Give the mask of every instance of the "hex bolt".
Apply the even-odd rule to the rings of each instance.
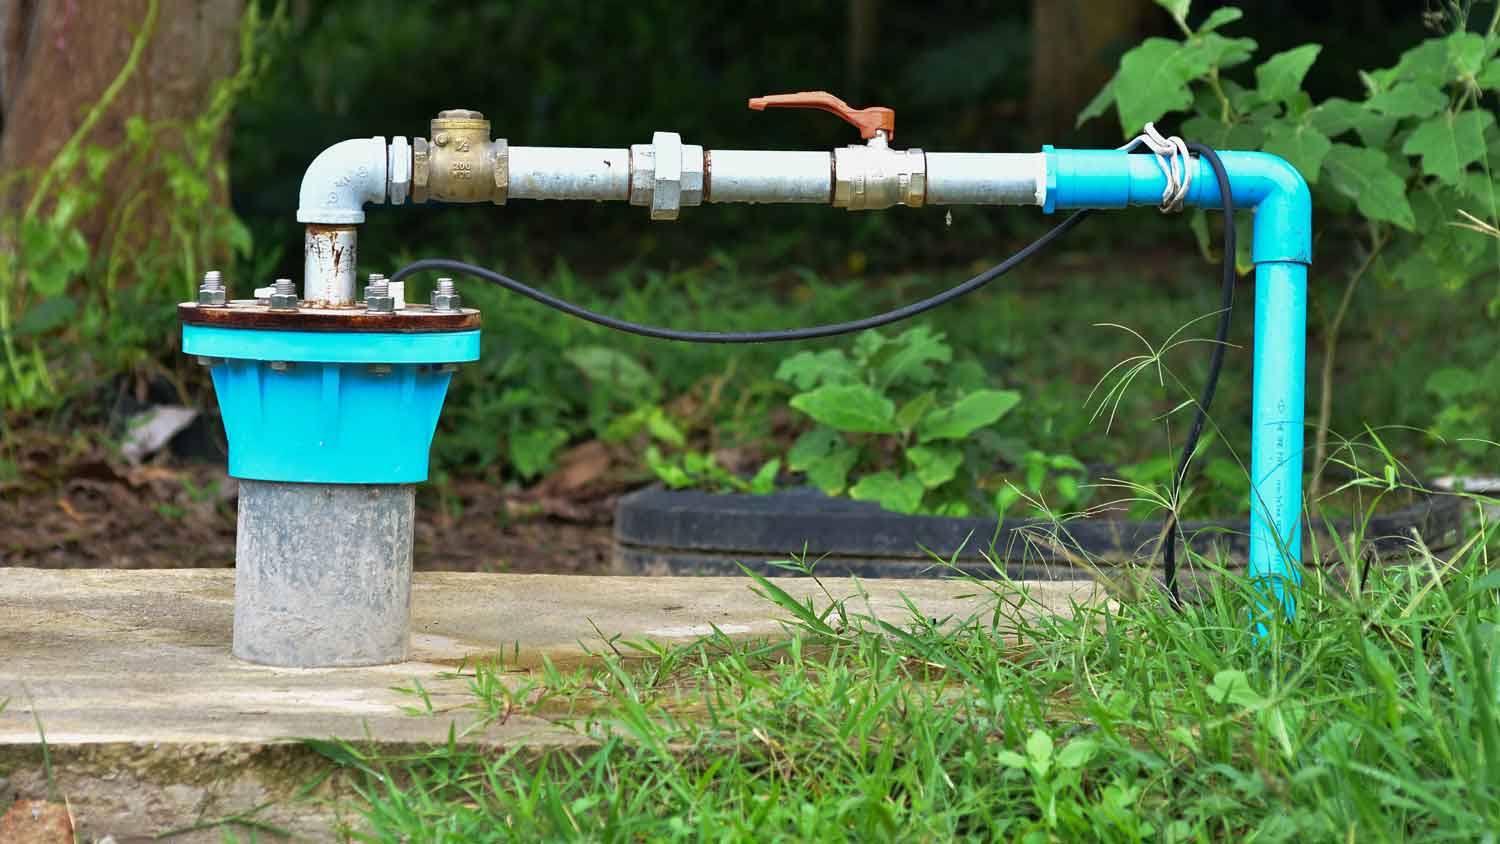
[[[369,368],[370,372],[377,377],[383,377],[391,374],[393,370],[392,364],[372,364]]]
[[[224,358],[219,358],[208,356],[203,356],[201,355],[196,357],[196,361],[199,365],[207,367],[212,367],[220,364],[224,362]]]
[[[273,293],[269,298],[269,307],[274,310],[296,310],[299,304],[294,282],[288,278],[280,278],[275,281]]]
[[[390,294],[389,283],[383,274],[373,273],[369,277],[369,282],[365,290],[366,312],[371,314],[384,313],[394,313],[395,307],[395,298]]]
[[[434,312],[454,313],[461,309],[461,297],[456,291],[454,279],[447,277],[437,279],[437,284],[430,296],[430,305]]]
[[[269,367],[272,371],[281,372],[286,372],[291,368],[291,364],[286,361],[269,361]]]
[[[227,295],[221,272],[216,270],[211,270],[205,273],[197,295],[197,305],[207,307],[224,307],[227,303]]]

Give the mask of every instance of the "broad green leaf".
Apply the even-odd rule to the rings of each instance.
[[[953,479],[963,462],[963,453],[955,448],[947,448],[923,446],[914,446],[905,451],[906,456],[916,469],[917,476],[925,488],[935,488]]]
[[[654,394],[655,383],[649,372],[628,354],[604,346],[583,346],[570,349],[564,353],[564,357],[581,371],[591,382],[614,387],[625,393],[636,394]]]
[[[1354,128],[1368,118],[1365,106],[1340,98],[1329,98],[1307,113],[1306,119],[1309,124],[1326,136],[1333,138]]]
[[[829,384],[793,397],[790,402],[792,407],[805,413],[819,423],[841,431],[857,433],[893,433],[897,431],[893,419],[895,411],[893,403],[870,387],[863,384]]]
[[[763,495],[771,493],[775,488],[775,483],[781,469],[781,459],[773,458],[761,467],[748,483],[748,489],[752,494]]]
[[[889,470],[862,477],[849,491],[849,496],[855,500],[872,501],[890,511],[907,514],[914,513],[920,508],[922,497],[925,491],[921,482],[913,475],[899,476]]]
[[[680,448],[685,447],[685,435],[661,407],[652,407],[646,416],[645,425],[651,436],[670,445]]]
[[[896,413],[895,420],[897,427],[902,431],[911,431],[927,413],[936,401],[936,391],[928,390],[905,403]]]
[[[1212,682],[1207,687],[1208,695],[1215,701],[1241,707],[1252,707],[1265,703],[1265,698],[1251,687],[1246,672],[1239,670],[1227,670],[1216,673]]]
[[[1127,137],[1136,135],[1147,122],[1153,122],[1169,112],[1184,110],[1193,104],[1193,95],[1187,83],[1206,72],[1211,65],[1200,51],[1190,50],[1183,43],[1163,38],[1150,38],[1124,55],[1113,83],[1119,119]]]
[[[1383,147],[1400,120],[1370,108],[1367,103],[1358,103],[1338,97],[1330,97],[1307,113],[1307,120],[1313,127],[1331,138],[1335,138],[1352,129],[1359,135],[1359,140],[1368,147]]]
[[[1186,28],[1186,19],[1190,9],[1192,0],[1154,0],[1158,5],[1168,11],[1169,14],[1182,25]]]
[[[1445,400],[1451,400],[1463,397],[1477,390],[1481,385],[1480,379],[1472,370],[1456,367],[1448,367],[1438,370],[1429,375],[1424,386],[1426,390]]]
[[[1097,752],[1098,746],[1096,742],[1087,738],[1075,738],[1063,746],[1056,756],[1056,762],[1059,767],[1065,769],[1075,769],[1080,768],[1087,764]]]
[[[965,438],[978,429],[992,424],[1007,413],[1020,402],[1020,394],[1014,391],[980,390],[961,399],[952,406],[931,410],[918,427],[919,440],[924,443],[936,440]]]
[[[1332,189],[1354,201],[1361,214],[1371,219],[1390,222],[1404,229],[1413,230],[1415,222],[1411,206],[1406,196],[1404,181],[1392,171],[1386,157],[1376,150],[1335,143],[1324,158],[1324,166]]]
[[[1257,42],[1249,38],[1227,38],[1216,33],[1207,33],[1190,39],[1183,45],[1185,66],[1201,68],[1191,78],[1202,76],[1212,67],[1223,69],[1234,67],[1250,60],[1257,47]]]
[[[1054,745],[1050,735],[1043,730],[1033,730],[1026,743],[1026,754],[1035,772],[1040,776],[1044,776],[1050,768],[1053,759]]]
[[[1086,122],[1102,115],[1115,103],[1114,81],[1112,80],[1105,84],[1079,113],[1075,121],[1075,128],[1081,126]]]
[[[568,440],[568,434],[563,430],[553,427],[537,427],[513,430],[509,440],[507,452],[512,465],[522,477],[529,480],[539,474],[550,465],[553,454]]]
[[[825,493],[831,495],[841,495],[847,485],[848,475],[858,460],[859,450],[846,444],[831,453],[812,462],[806,467],[805,472],[810,483]]]
[[[836,383],[855,380],[857,370],[841,349],[828,349],[820,352],[802,351],[783,360],[776,370],[775,379],[789,383],[798,390],[808,390],[821,383]]]
[[[1462,112],[1455,117],[1446,113],[1433,117],[1419,125],[1401,148],[1405,154],[1421,157],[1424,172],[1455,186],[1459,185],[1462,170],[1485,155],[1484,130],[1494,124],[1494,115],[1488,111],[1475,109]]]
[[[816,427],[802,434],[795,442],[787,454],[789,468],[796,471],[805,471],[810,464],[831,454],[835,449],[844,445],[846,441],[836,432],[826,427]]]
[[[1476,77],[1476,81],[1480,88],[1491,91],[1500,90],[1500,60],[1491,59]]]
[[[868,365],[876,370],[879,383],[886,386],[902,383],[914,383],[922,386],[931,382],[935,374],[930,364],[951,362],[952,348],[945,342],[941,333],[933,332],[928,326],[919,326],[903,333],[888,344],[877,354],[872,357]]]
[[[1302,81],[1322,49],[1318,44],[1306,44],[1277,54],[1269,58],[1254,70],[1258,89],[1267,99],[1285,102],[1301,91]]]
[[[1449,49],[1444,38],[1431,38],[1404,52],[1395,67],[1367,74],[1381,88],[1389,87],[1397,81],[1408,80],[1419,81],[1441,86],[1448,81]]]
[[[1025,757],[1013,751],[1003,750],[995,755],[998,762],[1007,768],[1017,770],[1024,770],[1027,766],[1027,761]]]
[[[1484,36],[1474,32],[1460,31],[1452,34],[1447,38],[1448,70],[1451,79],[1458,80],[1476,76],[1480,71],[1487,57],[1493,54]]]
[[[1193,117],[1183,122],[1181,129],[1184,138],[1191,141],[1200,142],[1216,149],[1256,149],[1262,146],[1263,138],[1263,128],[1257,124],[1246,122],[1225,123],[1202,115]]]
[[[70,296],[58,295],[46,299],[28,308],[14,326],[15,336],[33,336],[43,334],[63,325],[74,318],[77,309],[75,300]]]
[[[1197,31],[1201,34],[1211,32],[1242,18],[1244,13],[1239,8],[1231,7],[1226,7],[1213,10],[1209,16],[1199,27]]]
[[[1332,147],[1332,141],[1309,125],[1278,122],[1269,127],[1263,150],[1280,156],[1296,167],[1310,185],[1317,183],[1324,159]]]
[[[1437,87],[1427,82],[1400,82],[1388,90],[1378,92],[1368,100],[1368,106],[1378,112],[1393,117],[1428,117],[1444,109],[1448,104],[1448,97]]]

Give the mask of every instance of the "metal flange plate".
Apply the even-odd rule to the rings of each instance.
[[[477,309],[465,308],[450,312],[434,311],[427,305],[409,304],[403,309],[389,313],[367,313],[363,306],[333,308],[301,307],[296,310],[273,310],[264,301],[253,300],[233,300],[224,306],[201,306],[193,302],[178,304],[179,319],[185,324],[241,329],[375,333],[419,333],[473,330],[480,328],[480,313]]]

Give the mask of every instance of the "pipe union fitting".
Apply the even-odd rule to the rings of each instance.
[[[885,209],[897,204],[918,208],[924,204],[926,192],[926,158],[922,149],[893,150],[880,138],[865,145],[853,145],[835,150],[835,173],[834,206],[846,208],[851,211]]]
[[[681,207],[701,205],[703,200],[704,168],[704,151],[701,145],[682,144],[680,134],[667,132],[655,132],[652,144],[639,144],[631,146],[630,183],[630,201],[632,205],[649,207],[651,220],[673,220],[678,218]]]

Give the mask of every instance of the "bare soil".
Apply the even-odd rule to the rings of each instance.
[[[26,440],[7,444],[12,477],[0,480],[0,566],[63,568],[154,568],[229,567],[233,565],[237,484],[222,464],[180,459],[164,453],[141,465],[131,465],[92,438],[35,432],[11,433]],[[608,568],[611,554],[611,525],[615,498],[641,481],[624,472],[615,454],[599,443],[586,443],[564,454],[555,473],[531,489],[513,489],[477,480],[454,481],[439,492],[428,485],[419,495],[414,564],[420,570],[604,573]]]

